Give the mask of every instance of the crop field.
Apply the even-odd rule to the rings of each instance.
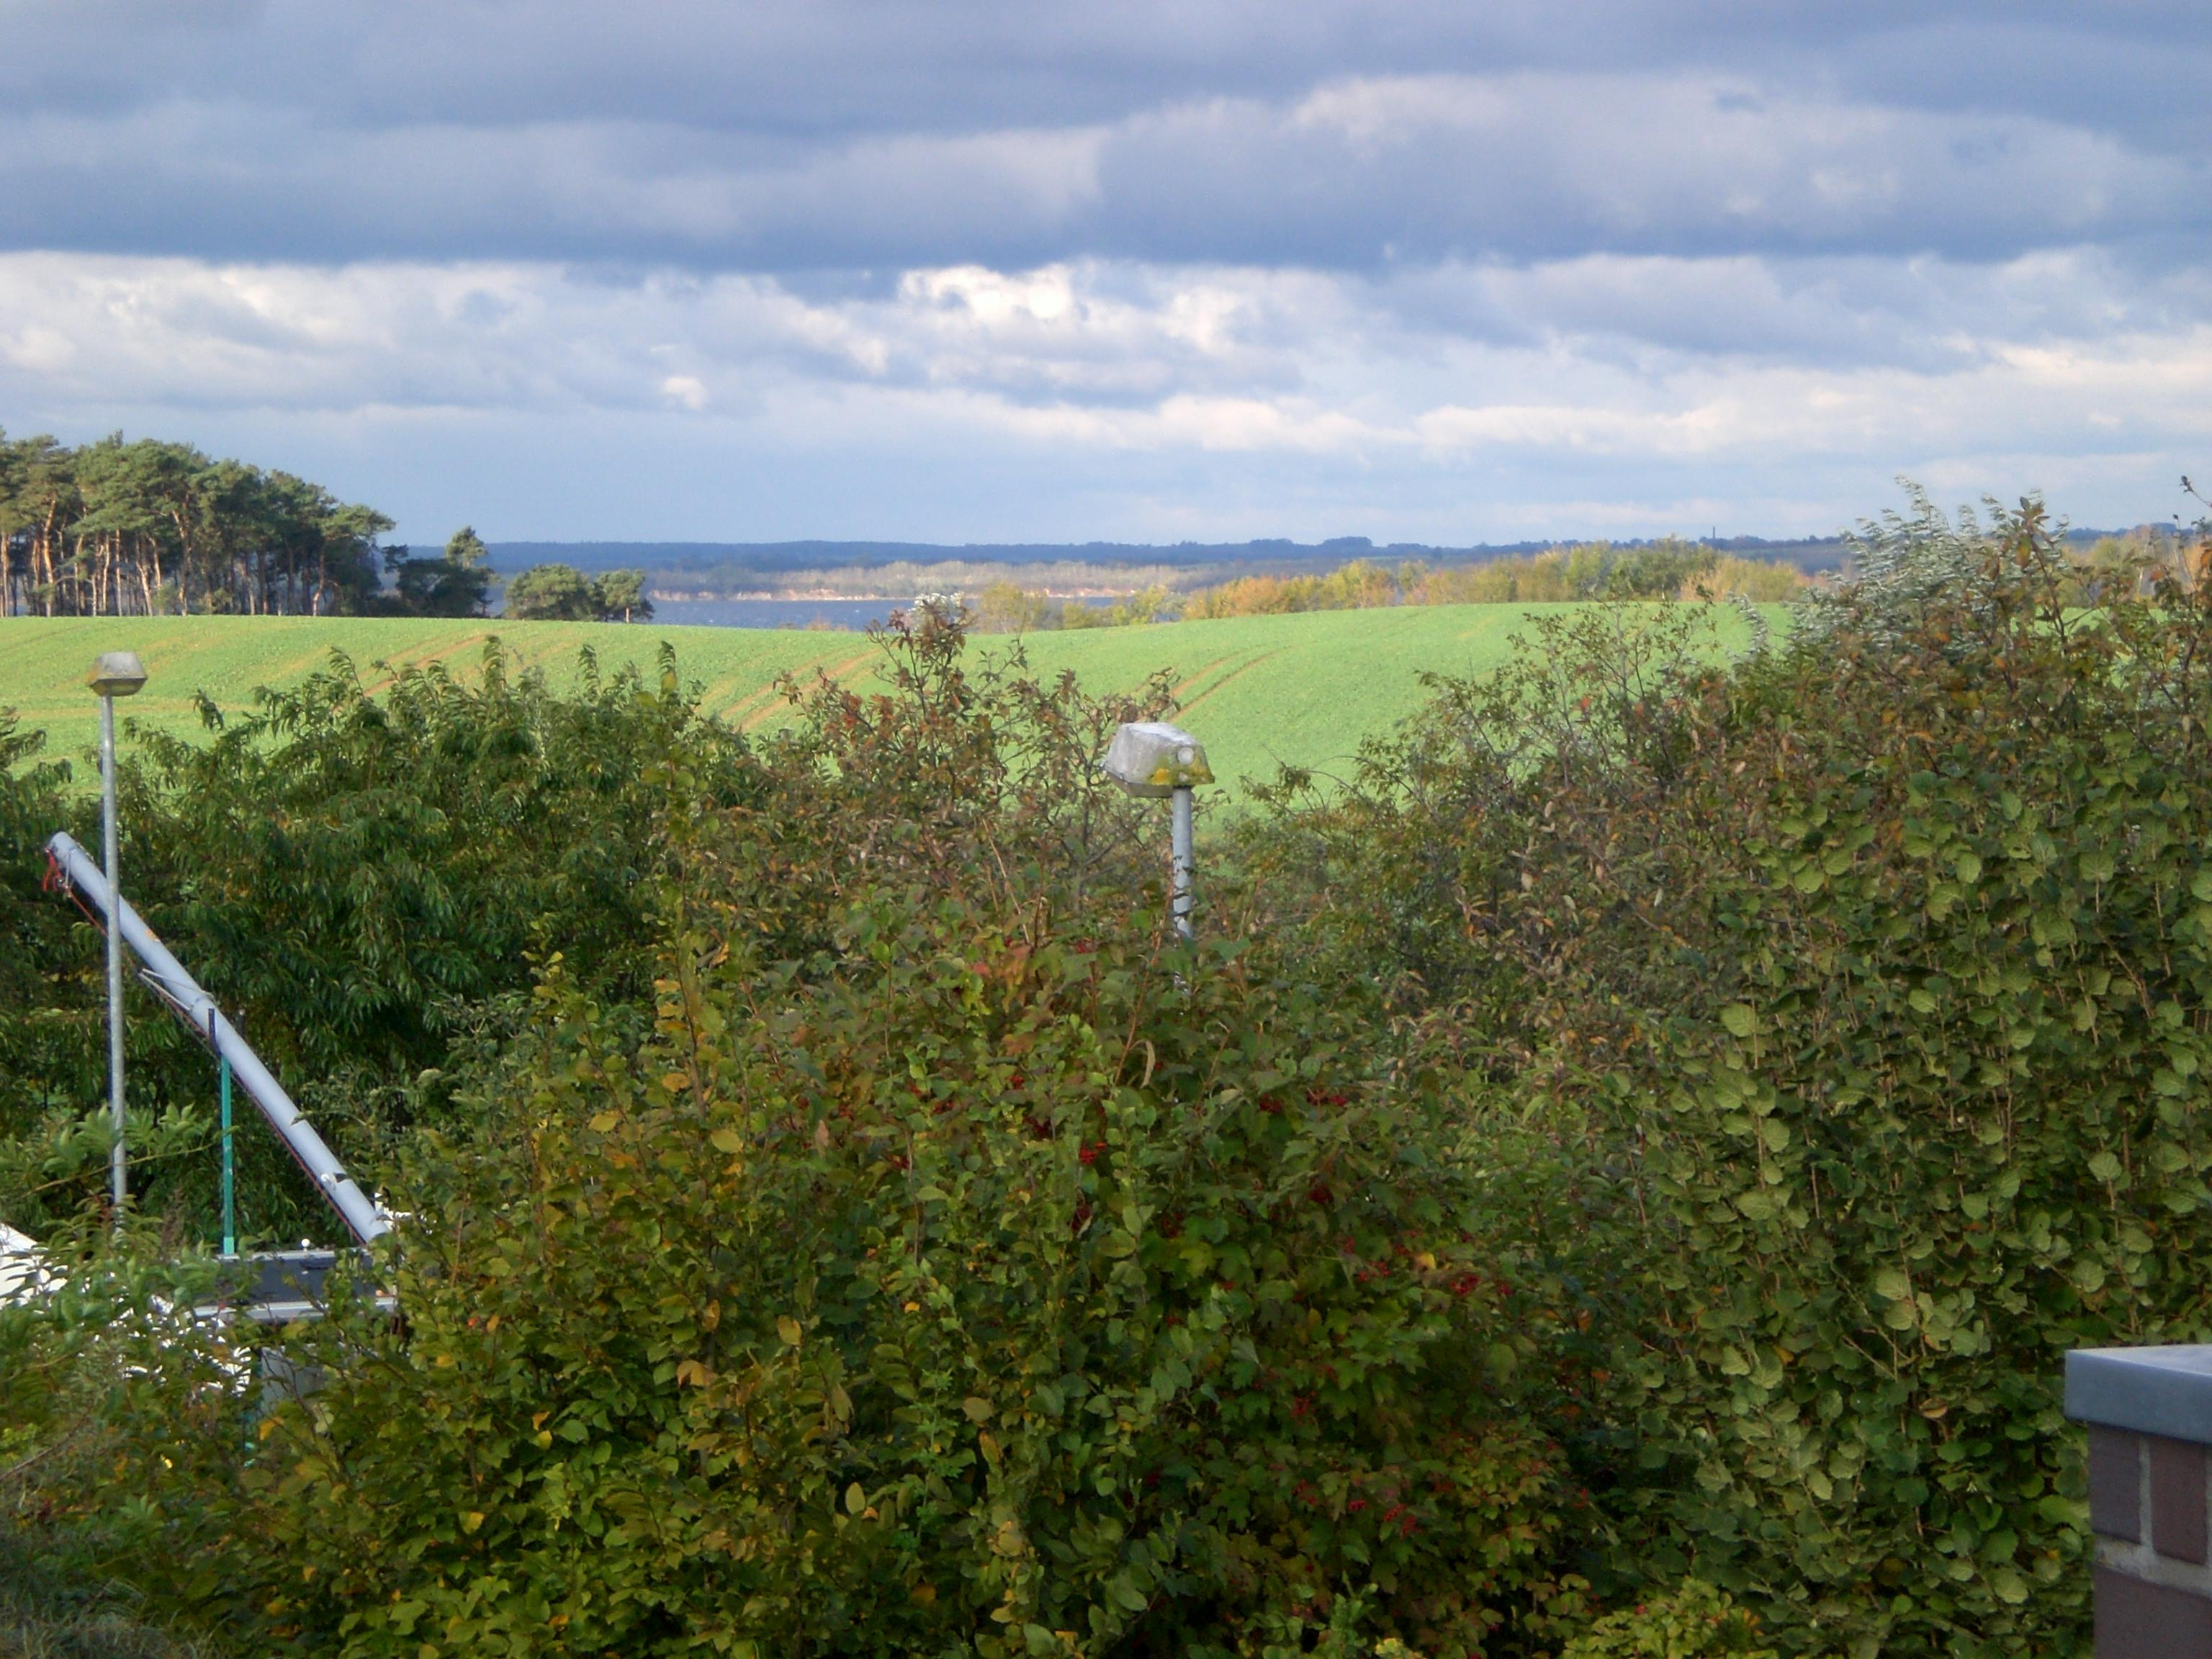
[[[0,708],[14,708],[24,726],[48,732],[51,754],[81,762],[97,742],[97,703],[83,684],[92,659],[102,650],[136,649],[146,662],[149,684],[121,711],[147,726],[186,733],[199,727],[193,698],[203,692],[225,710],[249,708],[255,687],[294,685],[343,651],[373,687],[397,666],[444,662],[458,675],[471,674],[485,641],[498,636],[520,664],[542,669],[556,685],[573,679],[587,644],[607,672],[629,662],[650,672],[660,641],[673,645],[684,678],[700,686],[707,709],[750,728],[783,717],[776,677],[825,672],[851,683],[872,678],[881,653],[864,635],[836,632],[489,621],[228,617],[172,618],[0,618]],[[1157,669],[1172,673],[1182,705],[1182,721],[1203,739],[1222,782],[1270,775],[1279,762],[1327,773],[1345,764],[1364,737],[1384,731],[1420,706],[1422,672],[1476,672],[1499,664],[1533,612],[1564,607],[1474,605],[1332,611],[1032,635],[1024,645],[1035,672],[1072,670],[1095,691],[1134,686]],[[1746,625],[1729,607],[1712,608],[1721,644],[1741,644]],[[980,635],[975,651],[1003,654],[1013,642],[1008,636]]]

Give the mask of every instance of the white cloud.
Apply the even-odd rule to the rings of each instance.
[[[1172,498],[1097,495],[1104,476],[1176,477],[1203,514],[1243,515],[1246,533],[1337,532],[1457,500],[1482,512],[1486,533],[1585,511],[1588,529],[1695,502],[1826,502],[1811,528],[1832,528],[1899,471],[2010,489],[2065,482],[2085,495],[2078,514],[2137,516],[2164,505],[2146,486],[2212,452],[2212,307],[2194,280],[2142,278],[2094,253],[2040,255],[2001,266],[1604,257],[1518,266],[1442,264],[1377,277],[1258,268],[1069,261],[1017,271],[971,264],[915,270],[872,289],[809,294],[766,276],[635,276],[529,263],[247,265],[50,254],[0,256],[0,404],[17,433],[43,425],[82,438],[119,424],[204,441],[282,416],[289,430],[500,432],[553,412],[614,442],[670,443],[665,421],[691,422],[718,453],[858,465],[884,512],[900,500],[892,457],[965,483],[1009,466],[1031,506],[1083,502],[1078,538],[1175,521]],[[485,472],[455,512],[493,522],[537,511],[543,489],[528,464]],[[658,493],[610,471],[606,513],[652,513]],[[1236,478],[1277,478],[1239,505]],[[343,487],[382,501],[374,476]],[[504,533],[562,533],[532,520]]]
[[[695,412],[703,410],[708,402],[707,389],[703,382],[693,375],[670,375],[660,382],[660,392],[672,403]]]

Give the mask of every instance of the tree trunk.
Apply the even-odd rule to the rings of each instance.
[[[193,553],[193,549],[185,516],[180,508],[173,508],[171,516],[179,535],[179,615],[190,615],[189,592]]]

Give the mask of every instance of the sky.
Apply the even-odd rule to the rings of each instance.
[[[1951,502],[2039,491],[2078,525],[2118,526],[2186,513],[2179,475],[2212,469],[2212,7],[2156,0],[1973,4],[1534,0],[0,0],[0,428],[81,441],[119,428],[298,471],[397,517],[401,538],[437,542],[465,520],[490,539],[1201,541],[1348,535],[1455,544],[1566,536],[1827,534],[1899,501],[1901,476]]]

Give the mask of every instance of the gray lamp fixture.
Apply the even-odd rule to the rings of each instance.
[[[1189,732],[1165,722],[1133,722],[1119,726],[1103,763],[1106,774],[1132,796],[1146,799],[1167,798],[1171,801],[1172,914],[1176,933],[1186,940],[1192,937],[1194,853],[1193,789],[1195,785],[1214,781],[1202,744]]]
[[[100,655],[88,677],[89,686],[101,700],[100,755],[105,873],[110,893],[119,897],[114,712],[114,700],[135,695],[144,684],[148,675],[136,653],[118,652]],[[112,919],[106,931],[108,1001],[110,1112],[114,1137],[111,1157],[111,1194],[116,1228],[121,1229],[127,1200],[121,933]]]
[[[96,661],[88,682],[95,694],[104,698],[125,697],[135,694],[146,683],[147,674],[139,656],[133,652],[105,653]]]

